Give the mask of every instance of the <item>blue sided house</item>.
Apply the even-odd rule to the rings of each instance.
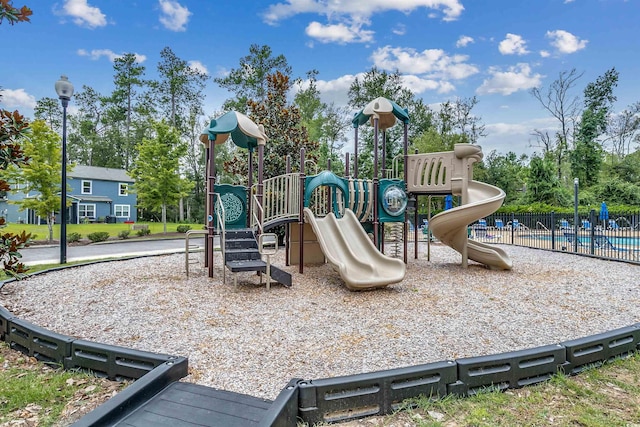
[[[67,215],[68,223],[97,222],[133,222],[137,221],[136,207],[137,199],[133,189],[134,180],[124,170],[90,166],[84,166],[76,165],[72,171],[67,173],[67,181],[68,187],[67,200],[69,204]],[[26,194],[20,191],[20,184],[12,185],[12,189],[0,202],[0,213],[8,222],[37,223],[45,223],[47,219],[39,218],[32,210],[20,211],[18,205],[8,203],[12,200],[17,200],[27,197],[37,197],[37,194]],[[55,223],[59,223],[60,219],[59,213],[56,213]]]

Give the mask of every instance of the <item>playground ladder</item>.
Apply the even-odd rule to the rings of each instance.
[[[268,265],[262,258],[257,240],[254,233],[253,229],[248,228],[245,229],[226,230],[224,242],[225,247],[224,254],[224,262],[227,269],[234,273],[234,284],[237,284],[237,280],[236,273],[241,272],[255,271],[261,274],[269,274],[271,278],[287,287],[291,287],[292,281],[291,274],[272,265]]]

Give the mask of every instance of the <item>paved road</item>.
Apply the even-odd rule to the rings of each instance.
[[[109,258],[184,252],[185,248],[185,238],[175,239],[126,240],[97,244],[92,244],[81,246],[68,246],[67,251],[67,262]],[[60,263],[60,245],[47,245],[45,246],[34,246],[21,250],[22,260],[26,265],[49,264]],[[203,248],[204,244],[204,237],[198,236],[189,238],[190,246],[194,245]]]

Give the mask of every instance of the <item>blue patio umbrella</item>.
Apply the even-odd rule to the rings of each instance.
[[[447,210],[453,208],[453,200],[452,195],[447,195],[445,198],[445,202],[444,209]]]
[[[606,227],[606,223],[609,218],[609,212],[606,204],[603,200],[600,210],[599,214],[599,218],[602,222],[605,227]]]

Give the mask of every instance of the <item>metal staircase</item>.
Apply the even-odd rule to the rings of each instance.
[[[276,252],[265,249],[275,242],[275,250],[277,250],[277,239],[270,241],[266,241],[265,237],[276,235],[264,234],[257,240],[253,229],[249,228],[225,231],[224,242],[224,261],[225,267],[234,273],[234,284],[237,284],[237,277],[235,273],[254,271],[267,276],[267,288],[269,288],[271,279],[287,287],[291,287],[292,281],[291,274],[270,264],[269,256]],[[267,261],[262,258],[266,255]]]

